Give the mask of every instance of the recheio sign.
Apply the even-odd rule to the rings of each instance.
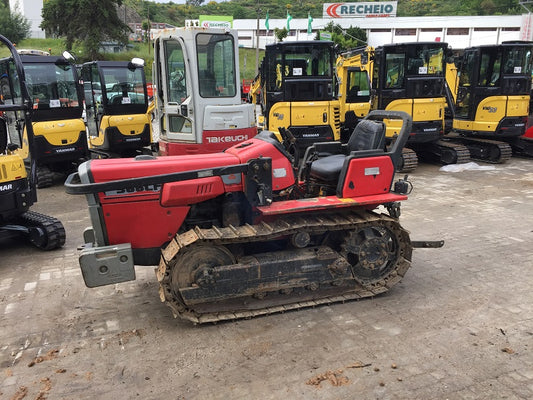
[[[391,1],[387,2],[368,2],[346,3],[327,3],[323,4],[323,18],[344,18],[367,17],[395,17],[397,10],[397,1]]]
[[[208,15],[199,15],[199,23],[201,27],[206,28],[212,28],[231,29],[233,25],[233,16]]]

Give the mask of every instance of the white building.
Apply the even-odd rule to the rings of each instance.
[[[30,23],[30,38],[45,38],[45,32],[39,27],[42,21],[42,17],[41,15],[43,4],[43,0],[9,0],[10,9],[14,12],[16,12],[24,16]]]
[[[418,41],[439,41],[446,42],[454,49],[462,49],[472,46],[487,44],[499,44],[504,41],[517,40],[533,40],[532,20],[531,15],[523,15],[497,16],[447,16],[364,18],[314,19],[312,23],[312,34],[307,34],[308,19],[291,19],[289,37],[283,40],[311,40],[315,38],[316,32],[322,29],[332,21],[344,28],[358,27],[366,31],[369,45],[374,47],[385,44]],[[264,19],[259,20],[259,34],[256,33],[257,20],[235,19],[232,27],[238,31],[239,39],[239,45],[245,47],[255,47],[259,35],[259,48],[264,48],[266,44],[275,43],[274,28],[282,29],[288,25],[286,19],[269,19],[270,30],[266,32]]]

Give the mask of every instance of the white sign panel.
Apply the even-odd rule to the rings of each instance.
[[[346,3],[327,3],[323,4],[323,18],[336,18],[377,17],[395,17],[397,10],[397,1],[389,1],[387,2],[368,2]]]

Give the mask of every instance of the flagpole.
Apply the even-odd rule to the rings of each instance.
[[[259,22],[260,12],[261,10],[259,6],[259,0],[258,0],[257,7],[257,16],[256,35],[256,55],[255,72],[255,76],[257,76],[259,71]]]

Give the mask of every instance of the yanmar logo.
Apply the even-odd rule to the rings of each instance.
[[[392,1],[390,2],[368,2],[346,3],[327,3],[323,5],[323,18],[343,18],[366,17],[396,17],[397,1]]]
[[[76,148],[72,147],[70,148],[68,148],[56,149],[56,153],[63,153],[72,152],[76,150]]]
[[[11,184],[0,185],[0,192],[2,192],[6,191],[11,190],[13,189],[13,185],[10,183]]]

